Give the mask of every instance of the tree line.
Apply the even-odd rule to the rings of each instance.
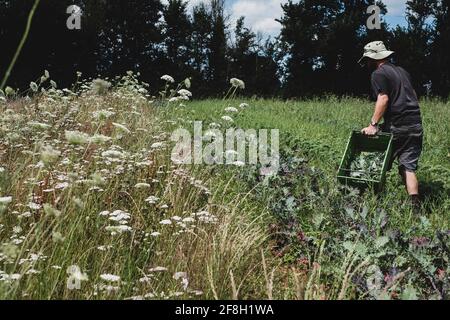
[[[433,94],[447,98],[450,92],[450,56],[446,50],[450,45],[450,0],[412,0],[407,2],[406,26],[389,27],[384,21],[380,30],[368,30],[366,8],[374,3],[370,0],[309,0],[289,1],[282,5],[282,16],[277,20],[282,28],[278,36],[265,38],[247,27],[244,15],[233,26],[225,8],[225,0],[210,0],[190,8],[186,0],[107,0],[42,0],[36,12],[31,32],[7,85],[24,88],[31,81],[40,77],[44,69],[48,69],[61,86],[68,86],[75,81],[77,71],[82,72],[84,77],[113,77],[124,74],[129,70],[140,72],[141,79],[154,87],[160,85],[160,77],[166,73],[180,81],[190,76],[196,97],[220,96],[227,89],[229,80],[234,77],[244,80],[246,84],[245,94],[265,97],[276,96],[301,98],[325,94],[348,95],[363,95],[369,92],[368,70],[357,64],[366,42],[383,39],[395,53],[395,62],[409,70],[414,79],[419,94]],[[0,0],[0,76],[4,73],[21,37],[32,2],[28,0]],[[65,24],[69,16],[65,11],[73,3],[82,9],[81,30],[69,30]],[[387,13],[386,7],[381,0],[377,2],[383,16]]]

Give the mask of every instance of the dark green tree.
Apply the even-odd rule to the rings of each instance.
[[[357,62],[362,56],[363,48],[368,42],[376,40],[382,40],[386,42],[389,38],[389,32],[386,24],[382,19],[381,29],[369,30],[366,25],[368,17],[367,8],[375,3],[371,0],[353,0],[351,1],[339,1],[338,5],[334,7],[335,12],[332,14],[335,18],[331,20],[320,44],[319,54],[323,62],[322,68],[317,69],[320,73],[320,82],[326,84],[326,90],[339,95],[346,94],[367,94],[369,89],[368,71],[365,67],[361,67]],[[380,2],[377,3],[381,10],[381,19],[386,12],[385,6]]]
[[[362,54],[364,45],[370,41],[377,40],[388,40],[388,31],[384,22],[381,30],[368,30],[366,23],[368,16],[365,11],[374,1],[360,0],[344,1],[340,0],[330,1],[317,1],[303,0],[295,3],[291,1],[282,6],[284,15],[279,21],[283,25],[279,39],[283,48],[279,61],[285,61],[283,66],[285,95],[290,96],[306,96],[320,94],[327,92],[341,94],[361,94],[368,91],[367,71],[360,67],[357,63]],[[378,1],[382,15],[386,12],[385,6]]]
[[[277,77],[277,65],[274,60],[274,46],[269,38],[263,45],[256,34],[244,24],[245,18],[242,17],[237,20],[235,31],[235,42],[230,46],[228,55],[230,59],[229,76],[236,77],[243,80],[246,84],[246,94],[262,96],[272,95],[278,91],[279,87],[279,81]]]
[[[190,64],[193,69],[192,73],[192,77],[195,84],[193,90],[198,97],[206,96],[209,94],[208,85],[209,68],[210,48],[210,43],[212,36],[212,30],[213,20],[208,8],[204,3],[201,3],[193,8],[192,17],[192,33],[190,38],[191,42],[191,60]]]
[[[411,73],[415,87],[419,94],[424,93],[425,89],[424,84],[430,80],[431,63],[430,56],[430,46],[432,42],[433,27],[426,21],[433,15],[433,6],[434,0],[414,0],[407,2],[407,9],[406,14],[408,25],[404,27],[397,26],[393,31],[391,43],[391,48],[396,52],[395,57],[396,62]]]
[[[189,65],[190,61],[190,55],[192,51],[191,47],[192,41],[191,37],[192,31],[192,26],[189,15],[187,11],[187,3],[183,0],[169,0],[168,4],[164,7],[163,14],[164,19],[163,28],[163,41],[166,53],[165,58],[169,61],[165,71],[179,80],[181,80],[191,75],[191,70]]]
[[[303,0],[296,2],[289,0],[288,3],[282,5],[283,13],[282,18],[276,21],[280,22],[282,27],[279,40],[282,47],[282,56],[279,57],[280,61],[286,60],[284,71],[286,72],[284,82],[285,95],[289,97],[313,95],[319,88],[323,88],[324,83],[319,81],[319,73],[317,70],[323,68],[324,60],[320,53],[323,41],[328,31],[328,27],[334,18],[338,5],[338,1],[329,1],[321,0],[317,1],[307,0]]]
[[[162,27],[160,21],[163,8],[160,0],[129,0],[125,1],[117,0],[95,0],[100,3],[103,10],[103,18],[100,33],[100,70],[102,74],[113,76],[124,74],[127,70],[138,71],[142,73],[143,78],[152,83],[156,82],[159,75],[164,72],[158,62],[161,57]]]
[[[450,92],[450,55],[448,51],[450,47],[450,0],[442,0],[436,2],[434,14],[435,23],[434,40],[431,47],[432,74],[431,76],[433,92],[442,96],[448,99]]]
[[[276,58],[277,57],[276,52],[277,49],[276,42],[269,38],[263,43],[265,44],[259,46],[259,50],[257,60],[256,70],[257,76],[255,82],[255,87],[254,89],[257,95],[265,97],[272,97],[280,94],[280,90],[281,84],[280,80],[279,67]]]
[[[209,59],[208,74],[208,79],[210,82],[210,92],[214,94],[223,94],[227,86],[227,59],[226,55],[227,47],[227,41],[226,34],[227,30],[226,21],[227,19],[224,12],[224,0],[210,0],[209,7],[212,24],[212,29],[211,38],[208,46],[209,52],[208,61]]]

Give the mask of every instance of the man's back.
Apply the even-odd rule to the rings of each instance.
[[[386,94],[389,98],[389,105],[384,117],[387,129],[392,126],[398,128],[406,126],[422,125],[419,103],[414,88],[413,89],[411,78],[408,72],[402,68],[389,63],[385,63],[372,73],[372,88],[374,96],[376,97],[380,94]]]

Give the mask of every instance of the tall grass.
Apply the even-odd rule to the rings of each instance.
[[[7,102],[1,112],[0,129],[0,210],[0,298],[5,299],[163,299],[194,298],[206,299],[261,298],[266,295],[260,249],[267,246],[267,234],[264,227],[268,218],[268,211],[247,199],[248,193],[236,188],[234,172],[225,178],[211,173],[212,168],[175,166],[170,159],[171,143],[169,139],[171,131],[180,124],[173,111],[179,107],[179,102],[172,102],[162,107],[149,95],[146,87],[139,84],[130,72],[111,89],[107,82],[79,83],[80,92],[44,87],[44,92],[34,97]],[[68,283],[81,283],[80,289],[69,288]]]

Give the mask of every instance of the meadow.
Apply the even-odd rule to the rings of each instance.
[[[232,83],[228,95],[222,100],[192,100],[189,80],[176,85],[170,76],[162,77],[165,85],[159,94],[131,73],[113,80],[78,81],[73,88],[60,90],[46,73],[40,81],[31,84],[27,99],[11,91],[0,94],[0,298],[5,299],[445,299],[449,297],[450,215],[450,105],[436,100],[422,100],[425,129],[425,147],[419,174],[424,201],[421,215],[414,215],[395,169],[389,175],[386,190],[381,195],[344,188],[336,183],[336,173],[350,132],[366,125],[372,111],[372,104],[363,99],[327,97],[305,101],[264,100],[239,98],[240,82]],[[203,121],[205,126],[280,130],[281,166],[277,176],[262,178],[256,166],[176,165],[171,160],[171,133],[178,128],[192,129],[193,121]]]

